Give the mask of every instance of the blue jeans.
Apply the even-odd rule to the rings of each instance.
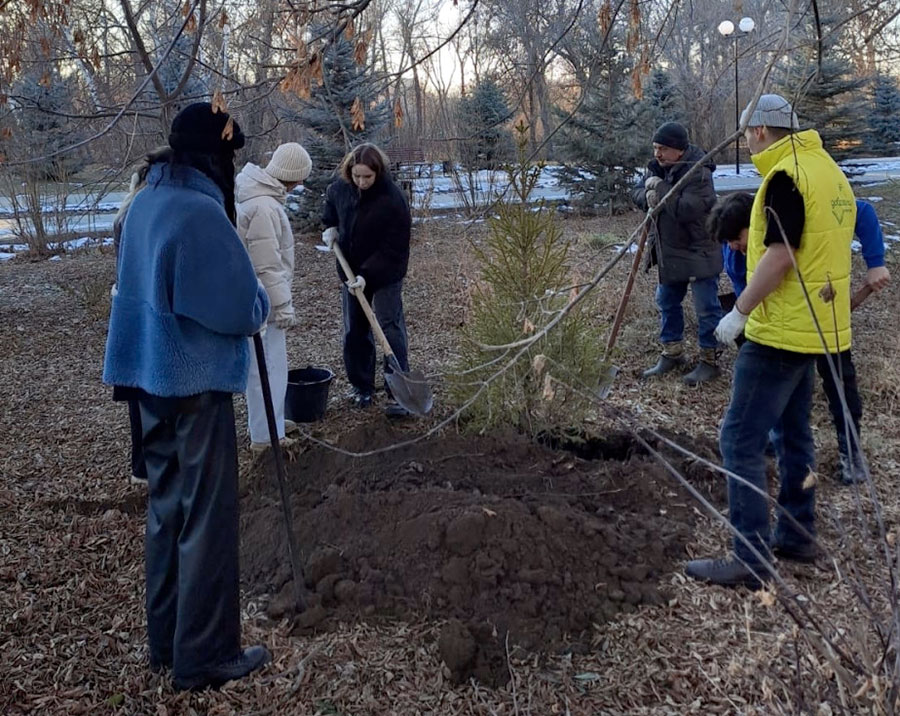
[[[371,394],[375,388],[375,373],[376,349],[370,325],[357,299],[346,287],[342,285],[342,304],[344,325],[343,356],[349,382],[360,392]],[[407,347],[408,343],[402,301],[402,280],[373,290],[367,286],[364,292],[372,307],[376,317],[394,353],[401,370],[408,371]],[[385,372],[391,371],[385,360]]]
[[[683,341],[684,319],[682,303],[690,285],[698,324],[698,340],[701,348],[715,349],[717,345],[715,330],[722,316],[722,312],[718,297],[718,276],[689,282],[659,284],[656,293],[656,300],[661,316],[660,341],[666,343]]]
[[[762,490],[761,494],[731,478],[727,481],[731,524],[765,557],[769,551],[769,509],[766,495],[765,451],[770,431],[774,430],[774,442],[781,484],[777,500],[779,507],[776,524],[775,542],[788,549],[806,544],[810,540],[784,513],[788,514],[810,535],[814,534],[815,488],[804,489],[803,484],[815,461],[813,438],[809,423],[814,377],[815,356],[772,348],[747,340],[741,348],[735,364],[732,398],[721,429],[720,446],[725,468]],[[751,566],[759,566],[759,561],[742,541],[736,537],[734,543],[735,555]]]
[[[820,355],[817,360],[817,368],[833,419],[836,430],[839,451],[842,456],[856,458],[860,448],[850,433],[850,439],[853,449],[848,449],[848,430],[837,386],[832,377],[827,355]],[[857,386],[855,366],[852,361],[851,349],[849,349],[838,354],[832,354],[832,358],[835,362],[835,369],[842,378],[844,395],[857,436],[860,436],[860,421],[862,414],[862,403]]]

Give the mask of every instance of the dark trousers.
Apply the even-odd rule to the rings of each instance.
[[[811,486],[804,489],[803,484],[814,465],[814,444],[809,421],[814,381],[814,356],[764,346],[748,340],[741,347],[735,364],[732,397],[721,431],[720,446],[725,468],[743,478],[762,493],[732,478],[728,480],[729,515],[732,525],[765,557],[769,551],[769,507],[767,493],[765,452],[770,432],[774,431],[774,445],[779,468],[780,488],[777,500],[780,509],[777,516],[775,539],[777,543],[788,548],[801,546],[810,540],[787,515],[791,517],[810,535],[814,534],[815,489]],[[751,566],[759,566],[759,561],[741,539],[734,538],[735,555]]]
[[[856,458],[859,452],[859,446],[848,430],[837,386],[832,376],[827,355],[820,355],[817,360],[817,369],[821,379],[836,430],[839,450],[842,456]],[[862,414],[862,404],[857,385],[855,368],[852,361],[851,349],[837,354],[830,354],[835,364],[835,369],[843,380],[843,390],[848,409],[858,436],[860,435],[860,422]],[[852,451],[848,449],[848,437],[852,446]]]
[[[144,456],[147,468],[149,499],[145,541],[147,621],[151,663],[173,666],[173,674],[181,679],[195,676],[206,668],[237,657],[240,651],[238,532],[238,476],[236,438],[232,397],[228,393],[209,392],[186,398],[160,398],[149,396],[140,400]]]
[[[142,437],[143,433],[140,412],[139,401],[129,398],[128,403],[131,440],[131,474],[135,477],[146,480],[147,478],[147,472],[143,454],[142,441]]]
[[[375,388],[376,348],[370,325],[357,299],[344,285],[342,291],[342,304],[344,325],[343,354],[345,367],[349,382],[362,393],[373,393]],[[408,371],[407,335],[402,302],[402,280],[371,291],[368,286],[364,292],[372,307],[376,317],[394,353],[401,370]],[[390,372],[386,360],[384,372]]]

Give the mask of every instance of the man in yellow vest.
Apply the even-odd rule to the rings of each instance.
[[[735,362],[732,398],[721,430],[720,445],[725,468],[744,480],[728,479],[730,521],[736,531],[733,556],[688,562],[686,573],[696,579],[724,585],[758,588],[769,575],[761,562],[772,554],[780,558],[804,562],[815,561],[815,511],[814,444],[809,422],[816,357],[827,352],[837,354],[850,348],[850,259],[856,209],[853,193],[844,174],[824,149],[816,130],[801,131],[790,103],[779,95],[763,95],[755,107],[747,107],[741,121],[748,118],[745,136],[754,163],[763,179],[753,203],[747,249],[747,285],[732,310],[720,322],[715,333],[721,344],[732,344],[744,332],[746,339]],[[780,479],[776,528],[771,540],[765,470],[768,435],[774,429]]]

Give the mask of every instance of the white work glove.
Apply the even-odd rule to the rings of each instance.
[[[653,189],[646,191],[645,196],[649,208],[655,208],[659,203],[661,197],[657,190]]]
[[[288,303],[275,309],[273,319],[276,326],[282,330],[286,330],[296,325],[297,321],[295,315],[294,309],[292,305]]]
[[[715,334],[716,338],[720,344],[736,348],[736,338],[742,335],[749,316],[741,313],[736,306],[721,319],[715,330]]]
[[[346,283],[347,288],[352,291],[358,289],[364,291],[366,284],[364,277],[360,275],[356,275],[355,279],[349,280]]]
[[[332,249],[332,245],[339,235],[338,229],[335,227],[330,227],[322,233],[322,242],[328,249],[330,252]]]

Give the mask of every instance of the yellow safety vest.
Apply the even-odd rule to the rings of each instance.
[[[825,338],[830,352],[847,351],[851,344],[850,299],[851,243],[855,230],[856,210],[854,195],[844,174],[823,147],[819,134],[812,129],[784,137],[751,158],[764,179],[753,203],[747,250],[747,275],[748,285],[765,249],[767,218],[764,207],[768,183],[776,172],[785,171],[798,187],[805,206],[805,221],[799,248],[794,254],[819,326]],[[796,271],[792,266],[779,285],[751,312],[745,330],[746,337],[754,342],[799,353],[821,354],[825,351]],[[834,302],[827,302],[819,293],[829,280],[834,291]]]

